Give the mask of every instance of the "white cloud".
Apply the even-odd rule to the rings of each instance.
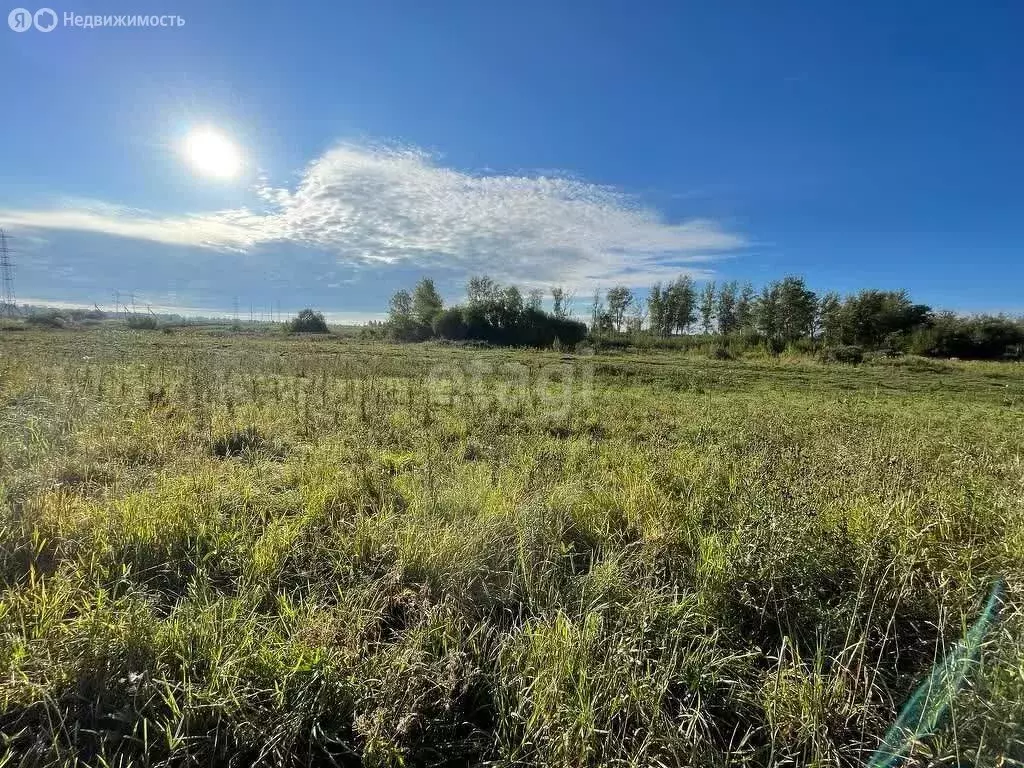
[[[98,233],[133,239],[150,241],[173,245],[216,248],[226,250],[246,250],[261,241],[262,217],[253,215],[244,210],[219,212],[211,214],[194,214],[176,217],[158,217],[148,212],[103,204],[87,205],[81,207],[46,210],[0,210],[0,220],[8,227],[24,227],[29,229],[66,230]]]
[[[687,270],[745,246],[745,239],[709,221],[697,219],[674,224],[615,189],[561,176],[473,175],[441,166],[432,157],[416,149],[341,144],[310,163],[294,189],[274,188],[263,182],[255,189],[267,208],[261,212],[242,209],[168,217],[99,203],[70,204],[54,210],[0,210],[0,221],[11,227],[75,230],[170,244],[240,251],[275,242],[307,245],[333,254],[339,262],[350,264],[413,264],[465,273],[484,273],[525,285],[558,282],[577,288],[617,282],[640,285]]]

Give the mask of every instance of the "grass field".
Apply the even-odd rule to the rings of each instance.
[[[895,359],[855,368],[795,359],[720,361],[668,353],[582,355],[198,332],[142,333],[105,330],[0,333],[0,734],[0,765],[667,765],[864,765],[917,685],[968,630],[995,579],[1005,579],[1004,607],[961,691],[932,691],[953,701],[935,732],[913,746],[918,764],[1012,766],[1024,762],[1024,366]]]

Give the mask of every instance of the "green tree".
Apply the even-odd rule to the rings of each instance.
[[[467,295],[469,306],[479,306],[495,300],[499,289],[498,285],[489,277],[485,275],[481,276],[474,276],[470,278],[467,284]]]
[[[627,311],[634,301],[634,297],[628,287],[619,285],[608,290],[606,296],[608,307],[608,311],[612,324],[616,331],[622,331]]]
[[[647,319],[647,313],[643,303],[638,299],[634,301],[634,309],[631,315],[628,316],[625,321],[625,328],[628,333],[633,334],[637,334],[641,332]]]
[[[701,290],[698,309],[700,316],[702,330],[706,334],[712,333],[715,314],[716,296],[716,287],[714,281],[710,280],[705,283],[703,290]]]
[[[431,278],[424,278],[415,286],[412,296],[412,315],[417,322],[429,327],[443,308],[443,302]]]
[[[288,325],[288,332],[293,333],[328,333],[329,330],[323,315],[308,308],[299,312],[297,316],[290,321]]]
[[[389,318],[392,322],[401,321],[409,321],[412,317],[412,298],[409,292],[405,290],[398,290],[391,298],[389,308]]]
[[[777,286],[778,308],[778,337],[783,341],[789,343],[812,335],[817,309],[817,298],[814,292],[807,288],[803,278],[789,276],[783,279]]]
[[[736,330],[738,323],[737,313],[738,293],[739,289],[736,281],[731,281],[722,285],[718,292],[717,305],[718,332],[726,336]]]
[[[553,305],[552,310],[553,316],[559,319],[564,319],[568,317],[568,306],[569,298],[562,286],[551,287],[551,293]]]
[[[499,322],[502,327],[510,327],[518,323],[521,316],[524,310],[524,304],[522,296],[518,288],[514,286],[508,286],[500,291],[499,297],[500,313],[500,318]]]
[[[604,306],[599,289],[595,289],[591,309],[591,331],[596,332],[602,329],[602,320],[605,315]]]
[[[842,303],[838,294],[833,291],[825,294],[820,301],[818,309],[818,332],[821,339],[826,346],[835,346],[841,344],[843,339],[842,326]]]
[[[847,298],[841,311],[841,324],[843,335],[843,343],[860,345],[874,349],[892,335],[906,335],[931,323],[931,307],[912,303],[906,291],[884,291],[871,289],[861,291]]]
[[[542,309],[543,299],[543,292],[539,289],[533,289],[529,291],[526,303],[526,308],[533,311],[539,311]]]
[[[651,288],[648,295],[647,301],[649,321],[649,326],[652,333],[662,336],[667,336],[670,332],[667,326],[666,317],[666,308],[661,283],[657,282]]]
[[[774,282],[763,287],[761,292],[756,301],[755,307],[756,325],[759,332],[771,341],[779,338],[779,292],[778,283]]]
[[[389,317],[387,325],[388,333],[394,338],[404,341],[419,341],[430,335],[430,327],[419,322],[413,316],[413,298],[407,290],[399,290],[391,298],[389,308]]]
[[[736,327],[740,330],[749,330],[755,328],[756,320],[756,295],[753,286],[748,282],[743,285],[736,303]]]
[[[681,333],[687,332],[695,321],[696,294],[692,278],[688,275],[683,275],[668,285],[665,300],[670,332]]]

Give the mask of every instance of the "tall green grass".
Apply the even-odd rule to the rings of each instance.
[[[505,362],[532,373],[563,358],[555,353],[175,334],[160,336],[101,331],[25,332],[0,338],[0,755],[2,765],[750,765],[853,766],[867,763],[906,702],[974,622],[994,578],[1006,579],[1000,620],[979,643],[978,660],[937,726],[909,746],[917,764],[1010,766],[1024,761],[1024,462],[1024,378],[1020,366],[986,364],[831,366],[800,359],[739,361],[628,353],[573,360],[594,370],[593,386],[552,409],[542,390],[502,380]],[[469,367],[487,362],[483,386],[438,387],[433,371]]]

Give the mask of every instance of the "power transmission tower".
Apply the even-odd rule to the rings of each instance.
[[[233,299],[233,314],[232,319],[235,326],[239,325],[239,303],[238,298],[236,295]]]
[[[2,297],[2,314],[13,318],[16,314],[16,310],[13,280],[13,261],[11,256],[12,252],[7,243],[7,237],[4,231],[0,229],[0,282],[2,282]]]

